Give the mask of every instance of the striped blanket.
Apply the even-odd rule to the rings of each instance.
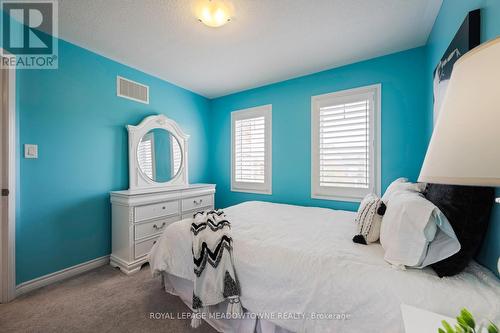
[[[195,276],[192,308],[194,312],[193,318],[191,323],[192,327],[198,327],[201,323],[201,316],[197,314],[208,310],[207,306],[218,304],[227,300],[228,306],[227,313],[233,316],[242,314],[242,309],[239,297],[240,295],[240,287],[234,270],[232,256],[232,243],[230,222],[226,218],[224,212],[220,210],[213,210],[209,211],[198,212],[193,215],[193,221],[191,225],[192,243],[192,248]]]

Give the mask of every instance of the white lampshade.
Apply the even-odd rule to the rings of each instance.
[[[500,37],[470,51],[459,59],[454,65],[450,80],[419,178],[420,182],[460,185],[500,186]]]

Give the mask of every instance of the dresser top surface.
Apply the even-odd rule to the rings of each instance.
[[[165,193],[171,192],[192,190],[203,189],[203,188],[210,189],[215,189],[216,185],[214,184],[209,184],[200,183],[196,184],[191,184],[179,186],[172,186],[155,188],[141,189],[132,190],[112,191],[109,193],[113,196],[128,196],[145,195]]]

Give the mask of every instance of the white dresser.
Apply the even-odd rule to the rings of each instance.
[[[214,208],[214,201],[215,185],[209,184],[191,184],[183,186],[164,188],[119,191],[111,192],[112,216],[112,251],[110,263],[113,267],[118,267],[126,274],[137,272],[148,259],[149,251],[162,232],[169,224],[191,216],[197,211]]]

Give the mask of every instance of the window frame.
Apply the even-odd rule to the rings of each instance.
[[[367,193],[374,193],[380,196],[381,190],[381,115],[382,111],[381,106],[381,92],[382,88],[381,83],[357,88],[344,90],[315,96],[311,96],[311,198],[316,199],[333,200],[353,202],[360,202]],[[370,139],[371,143],[370,157],[370,161],[373,166],[370,170],[370,188],[366,189],[351,188],[329,187],[320,186],[319,174],[320,154],[319,140],[320,116],[320,108],[328,105],[346,103],[355,101],[367,96],[373,99],[373,110],[370,114]]]
[[[238,110],[231,112],[231,192],[242,192],[272,195],[272,104],[269,104],[250,108]],[[265,160],[264,175],[264,183],[244,182],[237,182],[235,179],[235,126],[236,121],[247,119],[256,118],[259,117],[264,117],[265,131],[265,140],[264,145],[265,149],[264,162]]]

